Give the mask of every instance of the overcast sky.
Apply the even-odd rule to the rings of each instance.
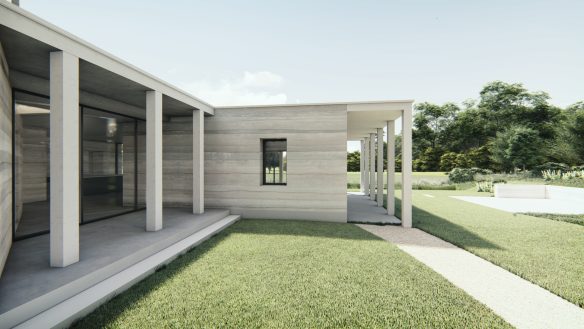
[[[522,82],[529,90],[549,92],[555,105],[565,106],[584,99],[584,1],[490,0],[360,1],[274,1],[191,1],[105,0],[97,1],[21,0],[21,7],[123,59],[215,105],[406,99],[439,103],[476,98],[481,87],[490,81]]]

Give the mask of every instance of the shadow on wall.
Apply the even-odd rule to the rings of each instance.
[[[503,248],[487,240],[459,225],[453,223],[444,218],[431,213],[414,206],[413,207],[413,227],[417,228],[451,243],[464,249],[468,247],[503,250]],[[396,217],[400,218],[401,210],[401,200],[397,198],[395,199],[396,206]],[[453,235],[457,236],[456,242],[448,238]],[[385,203],[383,207],[387,207]]]

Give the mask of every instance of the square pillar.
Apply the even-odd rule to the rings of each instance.
[[[157,231],[161,229],[163,225],[162,218],[162,93],[155,91],[147,91],[146,94],[146,186],[146,231]]]
[[[387,121],[387,211],[388,215],[395,215],[395,121]]]
[[[411,109],[402,111],[402,191],[401,216],[402,226],[408,228],[412,228],[412,113]]]
[[[369,166],[369,139],[370,138],[366,137],[363,142],[364,147],[364,151],[363,158],[364,156],[363,165],[364,163],[363,172],[363,193],[366,195],[370,194],[369,193],[369,181],[370,177],[369,172],[370,167]]]
[[[51,180],[50,189],[50,265],[54,267],[64,267],[79,261],[79,233],[80,211],[80,195],[79,191],[80,173],[79,141],[80,137],[79,82],[79,58],[63,51],[50,52],[50,176]]]
[[[364,140],[361,140],[360,143],[360,191],[363,193],[365,193],[364,179],[364,148]]]
[[[378,127],[377,132],[377,196],[376,198],[378,207],[383,207],[383,195],[384,187],[383,172],[384,174],[383,163],[384,158],[383,155],[383,129]]]
[[[370,155],[369,164],[369,171],[370,169],[369,176],[369,189],[368,193],[371,200],[374,200],[376,196],[375,191],[376,184],[375,179],[376,178],[375,173],[375,134],[371,132],[369,140],[370,142],[369,148],[370,146],[370,150],[369,155]]]
[[[200,110],[195,110],[193,113],[193,214],[200,214],[204,213],[204,111]]]

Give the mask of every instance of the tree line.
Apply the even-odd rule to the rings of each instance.
[[[483,86],[478,99],[465,101],[460,105],[449,103],[441,105],[424,102],[415,105],[413,120],[413,170],[418,171],[449,171],[455,168],[469,168],[474,167],[488,169],[497,172],[510,172],[520,170],[533,170],[547,163],[560,163],[569,166],[584,164],[584,102],[578,102],[565,108],[560,108],[549,103],[550,97],[546,92],[531,92],[519,83],[508,83],[496,81]],[[347,171],[359,171],[359,152],[348,153]],[[400,158],[400,143],[396,143],[396,163]]]

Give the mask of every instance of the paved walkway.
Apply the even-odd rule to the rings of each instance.
[[[434,236],[417,229],[406,229],[394,226],[383,226],[356,224],[360,227],[396,245],[401,249],[442,275],[456,286],[464,290],[470,295],[490,308],[498,315],[517,328],[584,328],[584,310],[544,289],[521,278],[485,260]]]
[[[378,207],[376,201],[369,200],[369,197],[359,192],[349,192],[347,196],[348,200],[348,221],[354,223],[377,224],[387,224],[398,225],[402,223],[397,217],[388,215],[386,209],[382,207]]]

